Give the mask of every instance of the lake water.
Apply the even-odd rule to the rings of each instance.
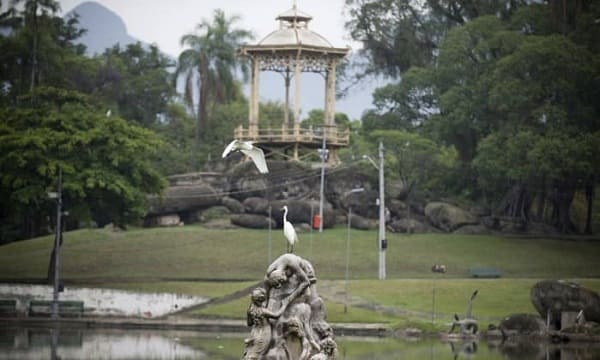
[[[243,339],[246,334],[220,334],[189,331],[93,329],[69,329],[6,327],[0,324],[0,359],[183,359],[203,359],[228,360],[240,359],[243,347]],[[473,341],[448,343],[437,340],[419,340],[411,341],[386,338],[362,338],[338,337],[339,359],[371,359],[375,360],[402,359],[514,359],[551,360],[600,359],[600,344],[595,343],[561,344],[512,343]]]

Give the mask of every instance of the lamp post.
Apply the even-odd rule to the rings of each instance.
[[[59,317],[58,305],[59,297],[59,264],[60,256],[59,258],[60,244],[62,235],[62,231],[61,227],[62,223],[62,169],[58,168],[58,178],[57,191],[56,193],[52,192],[48,193],[48,197],[57,201],[57,208],[54,250],[54,263],[53,286],[53,299],[51,312],[51,316],[54,320]]]
[[[344,282],[345,291],[344,313],[347,313],[348,295],[348,291],[347,286],[349,278],[350,241],[351,221],[352,213],[351,209],[351,205],[349,203],[348,208],[347,231],[346,251],[345,284]],[[365,188],[356,188],[344,193],[347,195],[355,193],[363,192]]]
[[[322,141],[322,148],[318,150],[321,160],[321,168],[320,187],[320,191],[319,214],[319,232],[321,233],[323,230],[323,213],[324,191],[325,164],[326,158],[327,160],[328,151],[326,147],[325,128],[323,128]]]
[[[385,204],[384,181],[384,160],[383,153],[384,149],[383,144],[380,140],[379,147],[379,216],[379,237],[378,241],[379,251],[379,280],[386,280],[386,257],[387,241],[385,238],[385,229],[386,225],[385,218]]]
[[[378,199],[379,211],[379,220],[378,243],[379,264],[378,273],[378,279],[383,280],[386,278],[386,257],[387,241],[385,237],[386,220],[385,213],[385,204],[384,181],[384,160],[383,153],[384,149],[383,144],[380,140],[379,145],[379,164],[378,166],[371,157],[367,155],[363,155],[363,158],[368,160],[379,172],[379,195]]]

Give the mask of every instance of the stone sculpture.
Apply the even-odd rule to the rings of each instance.
[[[273,360],[328,360],[337,358],[337,346],[334,339],[333,331],[325,319],[326,315],[323,301],[318,295],[316,285],[317,279],[312,264],[308,261],[294,254],[286,253],[277,258],[268,268],[265,275],[264,286],[254,290],[251,295],[251,303],[248,309],[248,324],[251,328],[249,338],[245,340],[245,349],[242,359]]]
[[[478,293],[478,290],[475,290],[471,296],[468,302],[467,309],[465,314],[465,318],[461,319],[455,313],[451,328],[448,333],[452,333],[455,328],[459,327],[461,336],[465,336],[474,335],[478,333],[478,324],[477,320],[472,317],[472,304],[474,299]]]

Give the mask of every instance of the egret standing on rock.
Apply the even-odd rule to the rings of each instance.
[[[294,252],[294,245],[298,242],[298,238],[295,230],[292,224],[287,219],[288,208],[286,204],[282,209],[284,211],[283,218],[283,227],[284,235],[287,240],[287,252],[292,253]]]
[[[235,139],[229,144],[228,144],[223,153],[222,157],[224,158],[233,151],[240,151],[244,154],[250,157],[259,171],[259,172],[263,174],[269,172],[267,166],[263,151],[259,148],[253,145],[253,143],[248,141],[242,141]]]

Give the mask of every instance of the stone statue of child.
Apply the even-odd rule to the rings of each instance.
[[[250,337],[245,340],[245,349],[243,357],[244,360],[260,360],[267,351],[272,337],[272,331],[269,319],[275,319],[281,316],[287,305],[287,301],[284,302],[279,310],[275,312],[268,310],[264,305],[266,298],[266,291],[262,288],[255,288],[251,294],[251,303],[248,308],[247,313],[247,325],[251,327]]]

